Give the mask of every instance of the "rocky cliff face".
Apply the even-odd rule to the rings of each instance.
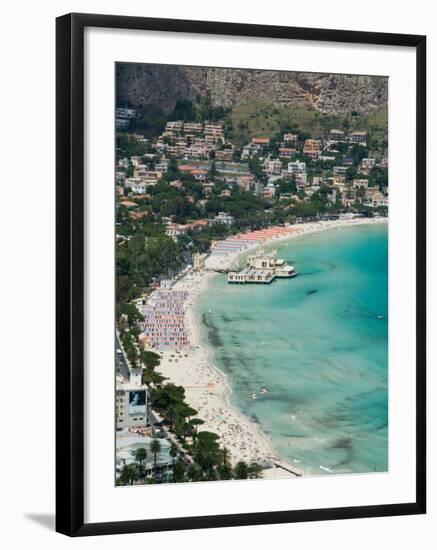
[[[151,104],[159,105],[165,113],[171,112],[177,101],[187,99],[195,101],[199,96],[210,95],[213,105],[227,107],[253,100],[279,103],[285,105],[312,108],[324,113],[342,115],[355,111],[359,113],[367,113],[386,104],[388,92],[388,79],[383,77],[271,71],[173,66],[167,65],[138,64],[117,64],[117,100],[119,104],[128,103],[135,107]]]

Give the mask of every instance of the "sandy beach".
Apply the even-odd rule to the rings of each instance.
[[[338,228],[365,224],[382,223],[387,222],[387,218],[381,218],[356,218],[344,220],[338,220],[314,222],[285,226],[283,233],[267,239],[262,242],[255,242],[251,244],[250,240],[244,250],[237,250],[224,256],[215,256],[212,254],[206,259],[206,271],[218,271],[223,270],[236,269],[240,261],[247,254],[261,248],[270,248],[281,243],[307,234],[316,233],[338,227]]]
[[[216,274],[212,271],[189,273],[173,285],[173,290],[184,290],[188,293],[184,304],[185,320],[189,336],[191,348],[183,351],[167,351],[162,353],[162,359],[159,371],[173,382],[185,388],[187,402],[198,411],[198,415],[205,423],[201,428],[217,433],[221,439],[221,445],[229,450],[231,463],[234,464],[240,460],[259,463],[264,465],[264,478],[274,478],[295,477],[292,472],[298,475],[303,475],[307,473],[300,468],[283,460],[274,450],[271,440],[261,430],[259,425],[247,417],[230,403],[231,391],[225,375],[212,364],[210,352],[201,342],[199,321],[196,317],[195,306],[200,295],[207,290],[209,282]],[[250,248],[250,252],[259,247],[268,247],[302,235],[324,231],[332,228],[370,223],[386,222],[387,218],[373,218],[329,221],[295,225],[298,231],[266,241]],[[249,250],[247,249],[242,252],[228,255],[229,257],[220,259],[220,269],[228,269],[235,266]]]

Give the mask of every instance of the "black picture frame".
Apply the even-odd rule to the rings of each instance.
[[[426,233],[425,183],[426,173],[426,40],[425,36],[213,22],[73,13],[56,19],[56,131],[57,135],[56,160],[57,200],[56,273],[57,277],[56,298],[56,397],[56,531],[71,536],[79,536],[250,525],[418,514],[426,512],[426,335]],[[416,497],[415,501],[396,504],[255,513],[231,514],[213,516],[183,517],[100,523],[84,523],[84,197],[84,31],[85,27],[92,27],[287,39],[406,47],[415,49],[417,65],[416,82],[416,209],[417,229],[416,252],[416,327]]]

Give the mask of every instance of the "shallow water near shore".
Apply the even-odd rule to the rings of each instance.
[[[198,299],[197,310],[203,343],[211,349],[213,363],[227,375],[232,390],[231,402],[260,424],[261,428],[271,438],[278,455],[314,474],[386,471],[388,466],[387,432],[388,427],[388,234],[387,223],[330,229],[321,233],[306,235],[280,245],[279,256],[295,266],[299,275],[292,279],[278,280],[269,285],[228,285],[224,274],[213,278],[207,291]]]

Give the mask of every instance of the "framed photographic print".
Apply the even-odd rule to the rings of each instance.
[[[74,536],[425,513],[425,37],[419,36],[70,13],[57,19],[57,531]]]

